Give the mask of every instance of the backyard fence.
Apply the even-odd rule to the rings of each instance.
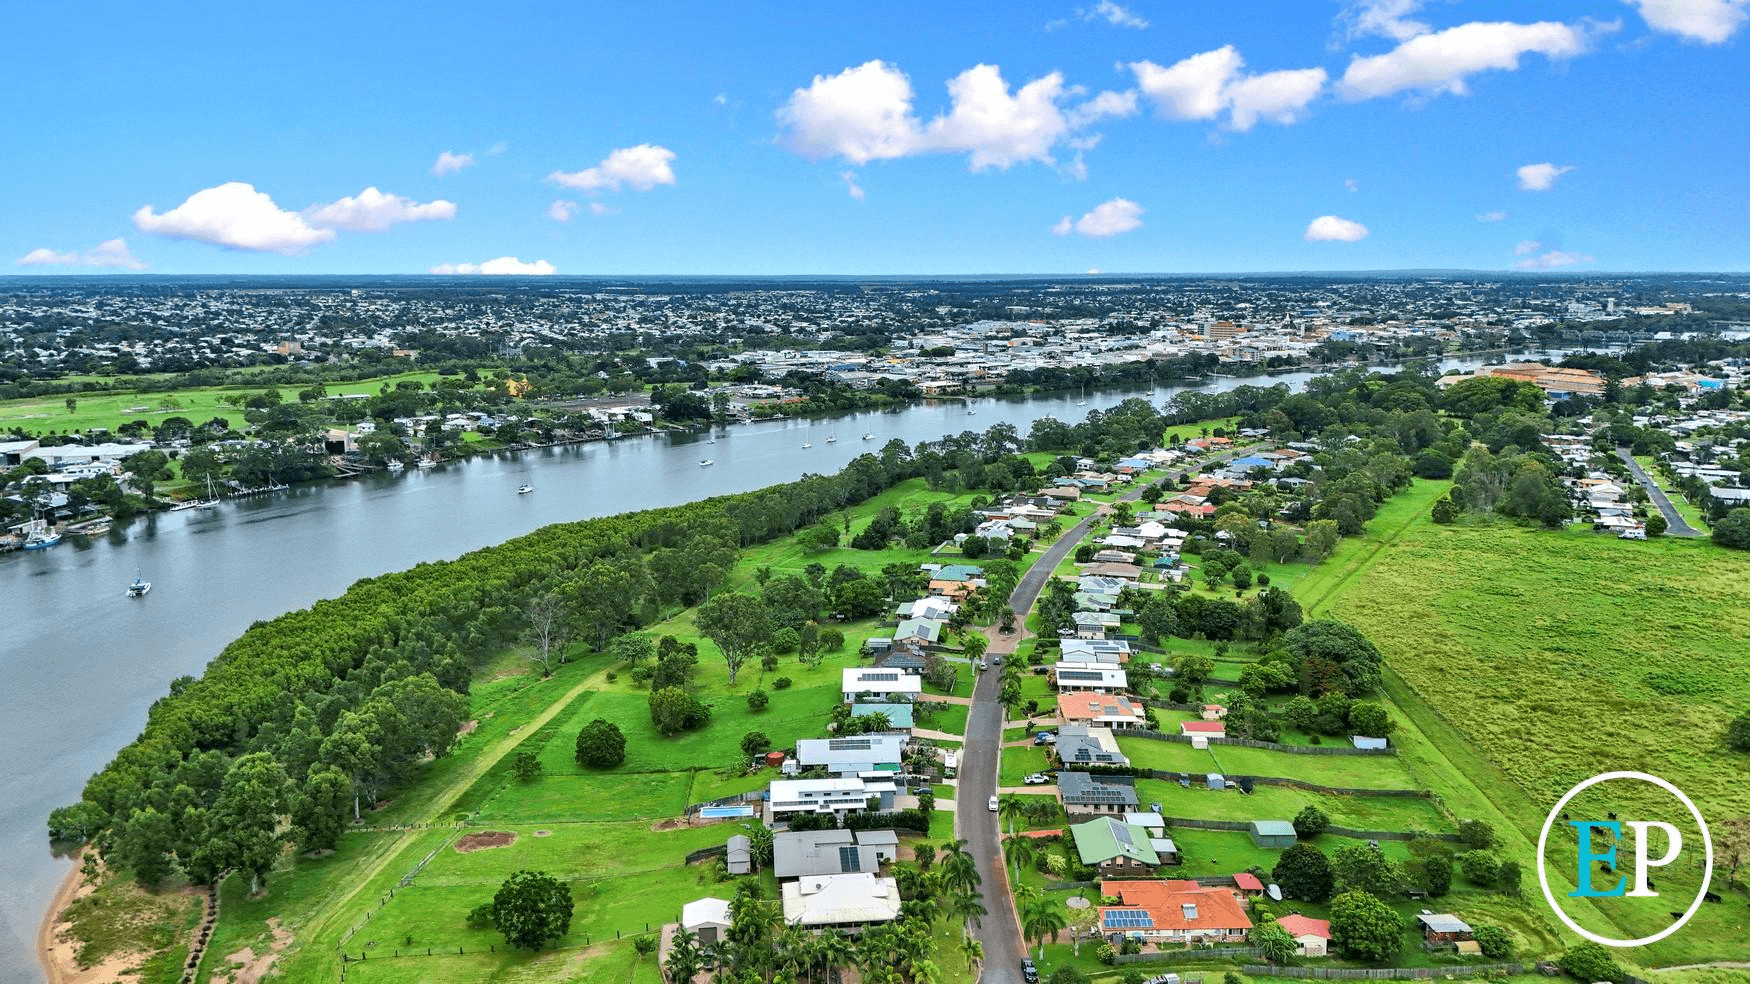
[[[727,844],[711,846],[694,851],[685,856],[685,864],[692,865],[711,858],[727,855]]]
[[[1500,973],[1515,975],[1523,972],[1524,966],[1519,963],[1492,963],[1488,964],[1454,965],[1430,967],[1358,969],[1280,966],[1243,966],[1242,972],[1251,976],[1262,976],[1349,980],[1418,979],[1444,978],[1458,976],[1482,976]]]
[[[1223,778],[1229,786],[1246,781],[1259,785],[1283,786],[1330,795],[1366,797],[1431,798],[1433,794],[1428,790],[1405,789],[1336,787],[1322,785],[1288,777],[1278,777],[1223,773]],[[1133,769],[1138,777],[1172,781],[1186,780],[1204,781],[1206,774],[1143,769]]]
[[[1299,754],[1322,755],[1396,755],[1396,748],[1370,749],[1356,748],[1348,745],[1332,746],[1302,746],[1256,741],[1248,739],[1208,737],[1209,745],[1226,745],[1257,748]],[[1164,733],[1142,729],[1126,729],[1120,735],[1124,737],[1137,737],[1152,740],[1192,744],[1191,736]]]
[[[1246,946],[1229,946],[1179,950],[1173,950],[1131,954],[1116,954],[1115,961],[1119,965],[1146,963],[1174,963],[1224,959],[1235,957],[1257,957],[1263,955],[1258,948]]]
[[[1411,840],[1421,837],[1455,843],[1462,842],[1457,834],[1443,833],[1417,833],[1398,831],[1366,830],[1333,825],[1325,829],[1325,833],[1355,839],[1388,840]],[[1172,827],[1244,832],[1250,832],[1250,822],[1212,820],[1163,816],[1163,820]]]

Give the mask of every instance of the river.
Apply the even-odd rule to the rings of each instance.
[[[48,852],[45,821],[50,809],[76,801],[86,779],[140,732],[151,704],[181,675],[194,675],[249,625],[339,594],[357,579],[455,556],[556,523],[679,503],[791,481],[806,473],[828,473],[896,438],[912,444],[1008,421],[1024,436],[1034,420],[1049,413],[1069,423],[1135,395],[1161,403],[1181,387],[1161,387],[1154,391],[1092,393],[1083,408],[1077,395],[977,399],[969,405],[943,401],[892,412],[855,414],[829,421],[754,422],[707,435],[662,435],[471,459],[422,470],[301,486],[283,493],[139,519],[87,544],[68,540],[49,550],[0,556],[0,981],[42,981],[33,942],[45,909],[70,865]],[[1194,387],[1218,392],[1242,384],[1301,386],[1313,373],[1294,372],[1267,377],[1210,379]],[[154,586],[144,599],[123,596],[137,569]],[[1448,366],[1479,364],[1481,356],[1447,361]],[[526,475],[535,490],[516,494]]]

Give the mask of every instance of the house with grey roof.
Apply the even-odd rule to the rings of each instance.
[[[835,775],[857,776],[874,773],[891,773],[899,771],[901,757],[909,739],[903,734],[869,734],[855,736],[818,739],[804,739],[797,742],[795,759],[802,769],[820,767]]]
[[[1065,724],[1058,729],[1058,740],[1054,748],[1062,767],[1071,768],[1079,766],[1103,766],[1126,767],[1131,763],[1120,749],[1111,730],[1103,727]]]
[[[1060,796],[1067,812],[1072,815],[1105,814],[1120,815],[1137,807],[1139,802],[1134,786],[1135,778],[1127,776],[1091,776],[1088,772],[1065,772],[1058,773],[1057,784]]]
[[[881,864],[895,860],[898,855],[898,836],[893,830],[873,830],[857,831],[834,829],[830,830],[778,832],[773,835],[773,874],[779,879],[878,871]]]

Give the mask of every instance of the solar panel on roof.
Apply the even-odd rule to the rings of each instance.
[[[1112,836],[1117,839],[1118,843],[1122,844],[1126,847],[1136,847],[1136,842],[1130,839],[1130,828],[1120,823],[1116,823],[1112,825]]]
[[[858,848],[854,846],[839,846],[840,872],[860,872],[860,853]]]
[[[844,738],[830,740],[829,747],[834,750],[869,750],[873,748],[872,740],[867,738]]]
[[[1105,914],[1105,923],[1108,928],[1152,928],[1152,918],[1146,910],[1108,910]]]

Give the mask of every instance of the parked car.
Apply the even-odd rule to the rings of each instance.
[[[1033,773],[1024,777],[1024,783],[1029,784],[1049,784],[1050,778],[1043,773]]]
[[[1057,740],[1057,736],[1051,732],[1042,731],[1035,734],[1034,745],[1054,745]]]
[[[991,812],[997,812],[999,808],[998,797],[994,795],[988,799],[988,807]]]
[[[1003,665],[1003,659],[1000,655],[992,658],[992,662],[999,667]]]
[[[1021,970],[1025,984],[1038,984],[1039,978],[1037,969],[1033,961],[1029,958],[1023,958],[1021,965]]]

